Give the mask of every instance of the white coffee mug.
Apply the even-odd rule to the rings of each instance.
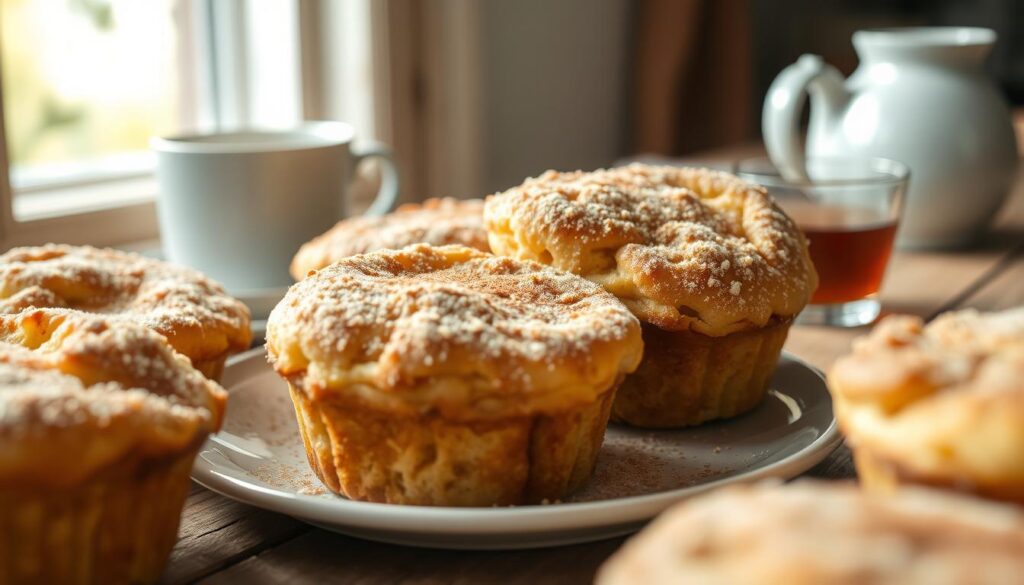
[[[286,286],[292,282],[288,269],[292,256],[304,242],[323,232],[346,215],[347,193],[358,162],[371,156],[382,159],[382,185],[367,214],[383,214],[394,208],[399,192],[399,176],[388,148],[379,144],[353,145],[353,126],[342,122],[308,122],[289,130],[257,130],[155,138],[150,144],[158,155],[159,200],[158,211],[164,253],[169,261],[194,267],[224,284],[231,291],[249,291]]]

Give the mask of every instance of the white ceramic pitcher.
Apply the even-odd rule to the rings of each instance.
[[[807,179],[799,131],[799,122],[806,95],[810,95],[811,107],[805,155],[819,157],[882,157],[904,161],[911,169],[910,189],[898,241],[902,247],[924,248],[953,247],[965,244],[987,226],[1007,194],[1018,157],[1010,112],[1004,99],[981,67],[996,38],[994,31],[985,28],[943,27],[857,31],[852,41],[862,63],[848,79],[815,55],[805,55],[778,75],[767,94],[763,111],[763,134],[769,157],[788,179]]]

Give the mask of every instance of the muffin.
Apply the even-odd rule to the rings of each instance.
[[[305,278],[310,271],[317,270],[349,256],[387,249],[399,249],[413,244],[424,243],[436,246],[458,244],[483,251],[489,251],[486,232],[482,226],[483,201],[479,199],[461,200],[450,198],[431,198],[420,204],[404,204],[392,213],[381,216],[358,216],[342,220],[328,231],[302,246],[292,261],[290,272],[297,281]]]
[[[149,583],[157,579],[176,540],[180,514],[190,486],[189,476],[194,456],[208,435],[219,428],[227,394],[198,372],[156,332],[128,321],[57,309],[41,309],[0,316],[0,543],[0,583]]]
[[[598,572],[597,585],[656,585],[674,583],[749,585],[796,585],[841,584],[875,585],[996,584],[1019,583],[1024,575],[1024,514],[1014,508],[924,489],[907,489],[889,498],[863,493],[850,484],[803,481],[785,486],[774,483],[726,488],[685,502],[668,511],[623,546]]]
[[[227,295],[222,287],[195,271],[131,253],[108,249],[50,244],[39,247],[15,248],[0,256],[0,313],[14,313],[31,308],[64,308],[142,323],[164,336],[173,348],[190,359],[194,367],[211,379],[219,379],[228,355],[248,349],[251,342],[250,315],[247,307],[241,302]]]
[[[352,499],[403,504],[451,506],[482,506],[536,503],[558,499],[582,486],[591,474],[604,432],[615,390],[624,375],[634,370],[643,354],[639,323],[616,298],[584,279],[533,263],[495,257],[466,247],[415,245],[396,251],[383,251],[346,258],[294,284],[268,319],[267,346],[273,368],[287,380],[310,465],[328,489]]]
[[[681,427],[740,414],[755,407],[764,396],[792,320],[807,303],[818,282],[803,235],[763,190],[728,174],[701,169],[633,165],[628,167],[590,172],[559,173],[552,171],[487,199],[483,218],[494,253],[539,262],[584,276],[617,296],[642,321],[645,355],[637,371],[622,382],[611,418],[641,427]]]
[[[995,313],[979,313],[971,309],[942,315],[926,326],[918,317],[891,316],[881,321],[869,335],[854,342],[853,353],[838,360],[828,375],[839,425],[852,449],[860,480],[866,489],[888,491],[904,483],[933,485],[1024,505],[1024,307]]]

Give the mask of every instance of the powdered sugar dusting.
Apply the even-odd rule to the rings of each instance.
[[[596,280],[625,298],[647,301],[629,305],[641,318],[668,329],[694,329],[719,335],[748,325],[763,326],[773,315],[792,316],[804,306],[817,283],[802,233],[763,190],[724,173],[701,169],[632,165],[628,167],[590,172],[559,173],[551,171],[487,200],[484,219],[496,253],[540,260]]]
[[[246,349],[251,339],[248,308],[239,301],[227,295],[220,286],[195,271],[133,254],[114,250],[50,244],[42,247],[14,248],[0,257],[0,313],[14,313],[29,308],[57,307],[126,318],[146,325],[164,335],[173,346],[187,354],[211,349],[186,347],[175,336],[188,328],[201,330],[204,341],[214,346],[213,353]],[[189,355],[193,360],[208,356]]]
[[[141,325],[60,309],[41,309],[0,316],[0,446],[0,477],[29,473],[29,469],[68,459],[68,476],[117,459],[118,452],[159,453],[163,449],[185,449],[193,445],[197,435],[212,432],[219,426],[226,396],[221,388],[191,367],[187,359],[173,351],[160,335]]]
[[[43,382],[62,375],[69,380],[78,379],[81,383],[55,384],[47,386],[48,390],[77,387],[90,389],[95,385],[100,389],[141,389],[164,400],[169,404],[217,411],[213,404],[223,399],[223,392],[218,385],[208,380],[190,366],[187,360],[172,350],[161,336],[141,325],[60,309],[25,310],[17,315],[0,315],[0,363],[23,368],[23,380],[45,386]],[[13,393],[23,396],[32,394],[23,390]],[[11,393],[2,386],[4,395]]]

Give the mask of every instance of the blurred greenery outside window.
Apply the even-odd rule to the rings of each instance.
[[[0,0],[0,61],[7,146],[12,186],[16,189],[89,175],[137,172],[152,169],[152,159],[147,150],[150,136],[178,131],[194,104],[183,96],[188,86],[179,62],[182,54],[182,6],[175,0]]]

